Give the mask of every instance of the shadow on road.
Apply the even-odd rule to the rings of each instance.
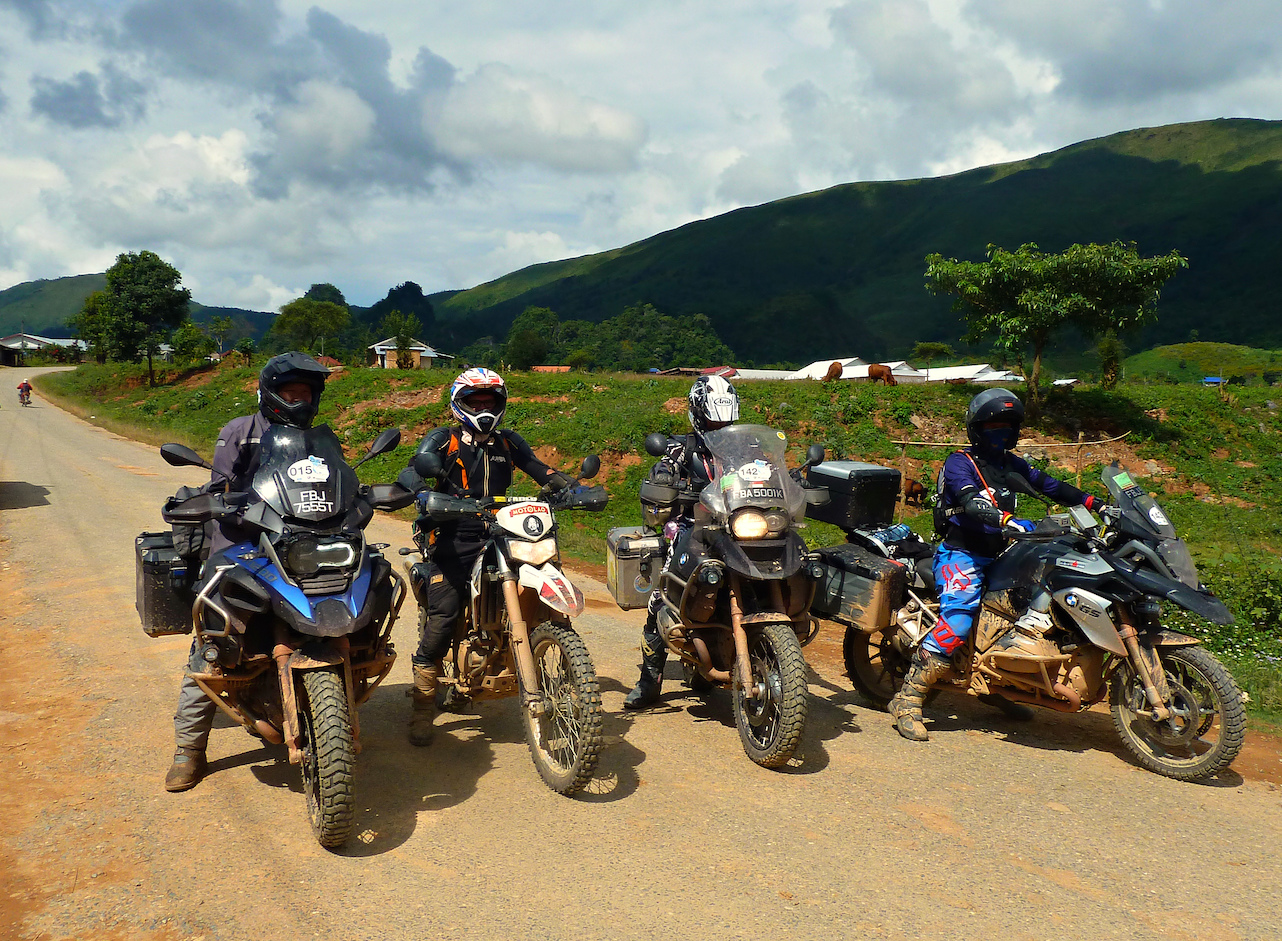
[[[50,492],[49,488],[20,481],[0,481],[0,510],[20,509],[50,505],[47,497]]]

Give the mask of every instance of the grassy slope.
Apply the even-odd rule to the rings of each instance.
[[[439,312],[460,339],[502,331],[518,311],[531,304],[550,306],[566,318],[604,319],[641,298],[670,313],[706,312],[739,356],[760,361],[802,360],[846,352],[878,357],[905,353],[916,340],[955,341],[962,330],[946,299],[931,297],[923,288],[924,255],[935,250],[954,257],[980,258],[989,242],[1011,247],[1033,240],[1049,251],[1076,241],[1134,240],[1147,255],[1179,249],[1191,258],[1191,269],[1176,276],[1165,291],[1160,322],[1132,341],[1133,347],[1185,337],[1193,327],[1224,341],[1282,344],[1282,324],[1270,315],[1272,248],[1282,234],[1282,122],[1225,120],[1125,132],[1027,160],[936,179],[840,186],[698,221],[613,252],[539,265],[440,300]]]
[[[1282,374],[1282,351],[1258,349],[1222,343],[1192,342],[1158,347],[1127,358],[1125,365],[1125,375],[1130,379],[1144,379],[1183,382],[1199,382],[1207,376],[1240,377],[1249,381],[1262,381],[1266,373]]]
[[[1257,654],[1282,655],[1279,616],[1282,612],[1282,527],[1278,514],[1282,507],[1282,418],[1264,388],[1241,389],[1227,401],[1208,389],[1157,385],[1126,385],[1111,393],[1089,388],[1051,394],[1040,432],[1071,441],[1080,429],[1091,439],[1127,431],[1137,455],[1173,469],[1174,474],[1147,479],[1190,544],[1209,584],[1224,595],[1240,619],[1235,629],[1210,635],[1211,645],[1234,664],[1256,700],[1282,710],[1282,683],[1275,665],[1257,663]],[[515,375],[509,378],[512,395],[507,421],[560,467],[571,470],[587,452],[603,454],[603,481],[613,494],[610,506],[601,514],[574,514],[564,525],[566,554],[600,563],[604,556],[604,535],[612,526],[640,524],[636,492],[651,459],[638,456],[645,435],[651,431],[684,432],[686,380],[613,375]],[[912,418],[938,428],[958,428],[973,388],[909,386],[893,388],[764,382],[741,384],[744,420],[765,422],[788,431],[793,460],[813,441],[824,443],[832,457],[849,456],[895,465],[900,454],[894,438],[920,438]],[[218,430],[228,419],[253,409],[256,370],[222,367],[184,376],[166,375],[160,388],[149,392],[134,368],[84,367],[76,371],[40,377],[41,391],[79,401],[98,420],[151,441],[180,440],[207,454]],[[390,480],[407,462],[422,433],[447,419],[441,397],[445,373],[403,373],[353,369],[332,377],[322,402],[321,417],[335,428],[353,456],[359,456],[383,427],[400,426],[407,432],[402,447],[360,469],[365,481]],[[931,479],[948,448],[911,448],[913,473]],[[837,529],[812,523],[807,534],[812,544],[830,544],[842,539]],[[916,530],[929,532],[929,515],[923,513],[909,519]],[[1099,481],[1095,467],[1083,479]]]

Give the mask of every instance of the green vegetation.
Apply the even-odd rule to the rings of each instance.
[[[1048,466],[1031,439],[1074,441],[1080,431],[1089,442],[1130,431],[1121,456],[1163,504],[1197,559],[1203,578],[1232,607],[1238,623],[1225,629],[1167,613],[1173,625],[1198,634],[1231,664],[1257,708],[1282,714],[1282,415],[1266,388],[1236,388],[1228,399],[1203,387],[1123,383],[1111,392],[1091,387],[1050,392],[1025,444],[1040,467]],[[613,497],[603,514],[571,513],[562,522],[565,555],[601,564],[608,528],[641,523],[636,493],[650,462],[641,445],[648,432],[685,433],[687,380],[604,373],[587,376],[514,373],[508,377],[511,397],[505,424],[520,431],[552,465],[573,471],[586,453],[602,454],[602,479]],[[788,432],[790,459],[798,464],[808,443],[823,443],[833,458],[851,457],[898,466],[901,451],[895,440],[921,439],[920,423],[946,436],[957,434],[974,387],[905,385],[892,388],[810,382],[741,382],[742,420],[766,423]],[[41,392],[74,402],[95,421],[151,441],[178,440],[208,455],[215,435],[228,419],[255,409],[256,369],[225,365],[192,372],[158,372],[159,387],[148,391],[141,366],[91,366],[38,378]],[[365,481],[389,481],[406,465],[422,433],[449,420],[442,373],[348,368],[331,377],[321,403],[320,419],[332,425],[353,457],[360,456],[383,427],[399,426],[406,432],[401,448],[360,468]],[[910,447],[909,474],[930,484],[949,447]],[[836,528],[811,523],[805,534],[813,546],[841,541]],[[1099,454],[1088,453],[1082,484],[1098,493]],[[908,523],[923,534],[931,531],[930,513],[909,509]],[[1072,479],[1072,457],[1051,471]],[[1020,511],[1041,514],[1035,505]]]
[[[0,337],[23,331],[38,335],[67,336],[70,332],[65,328],[70,319],[78,313],[89,295],[106,287],[105,274],[100,273],[46,280],[40,280],[22,283],[0,291]]]
[[[503,337],[516,316],[530,306],[554,309],[562,319],[599,322],[642,300],[677,318],[703,312],[739,362],[811,361],[822,356],[855,355],[877,360],[906,356],[917,341],[955,343],[966,329],[944,299],[924,291],[921,259],[931,252],[954,258],[982,258],[986,245],[1035,243],[1057,252],[1075,243],[1135,243],[1146,256],[1179,251],[1191,265],[1164,290],[1160,319],[1123,338],[1134,349],[1182,340],[1196,327],[1207,333],[1213,315],[1214,340],[1282,346],[1282,321],[1274,316],[1273,247],[1282,235],[1282,218],[1259,210],[1282,199],[1282,121],[1218,120],[1121,133],[1015,163],[928,180],[851,184],[736,211],[687,225],[614,251],[526,268],[468,291],[435,296],[440,342],[456,350],[482,336]]]
[[[1282,350],[1267,350],[1222,343],[1188,342],[1151,349],[1127,358],[1125,362],[1125,376],[1130,381],[1200,382],[1206,377],[1221,376],[1234,384],[1272,384],[1282,380]]]

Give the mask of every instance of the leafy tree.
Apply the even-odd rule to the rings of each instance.
[[[1054,332],[1064,327],[1074,327],[1087,336],[1097,336],[1110,329],[1120,331],[1136,327],[1154,317],[1161,286],[1181,268],[1187,267],[1187,260],[1176,251],[1164,256],[1141,258],[1134,243],[1074,244],[1061,253],[1043,253],[1031,242],[1012,252],[990,244],[985,262],[958,261],[935,254],[927,255],[927,289],[936,294],[956,294],[954,309],[963,313],[968,323],[967,343],[995,333],[997,346],[1011,353],[1023,372],[1025,349],[1032,348],[1032,371],[1025,371],[1030,409],[1035,413],[1040,407],[1039,383],[1043,353]]]
[[[136,253],[121,253],[106,273],[108,301],[100,310],[105,326],[104,335],[110,356],[137,362],[145,352],[147,358],[149,385],[155,385],[153,358],[163,338],[187,318],[191,293],[181,286],[181,273],[150,250]]]
[[[329,283],[312,284],[304,295],[305,299],[321,302],[331,303],[345,308],[349,306],[341,290]]]
[[[416,282],[406,281],[389,290],[386,297],[372,305],[364,315],[364,319],[371,324],[378,324],[390,312],[397,311],[417,319],[420,325],[416,333],[431,329],[435,322],[435,317],[432,305]]]
[[[305,296],[289,302],[281,307],[279,314],[270,331],[291,341],[296,349],[303,351],[315,351],[319,343],[323,353],[323,340],[340,332],[350,323],[351,317],[348,308],[330,301],[318,301]]]
[[[202,359],[214,350],[216,345],[214,340],[197,324],[189,320],[178,327],[174,333],[171,341],[176,359],[186,362],[193,362]]]
[[[208,332],[217,344],[217,352],[221,354],[226,339],[234,327],[234,322],[230,316],[215,316],[210,320]]]
[[[1108,330],[1097,345],[1096,352],[1100,359],[1101,378],[1100,383],[1102,389],[1111,390],[1115,388],[1122,377],[1122,364],[1126,351],[1124,346],[1117,336],[1116,331]]]
[[[949,359],[957,357],[953,347],[947,343],[927,341],[919,341],[914,346],[910,355],[912,359],[921,360],[929,364],[940,359]]]
[[[91,293],[86,299],[80,312],[69,320],[69,324],[75,336],[86,344],[89,353],[98,364],[106,363],[110,350],[109,341],[109,323],[111,316],[111,296],[105,289]]]
[[[244,357],[245,366],[248,366],[251,362],[256,349],[255,344],[253,339],[249,337],[244,337],[235,345],[235,352]]]
[[[398,310],[392,310],[382,319],[381,328],[385,335],[396,340],[396,365],[398,369],[410,369],[414,367],[414,363],[411,349],[421,328],[418,319],[412,315],[405,314]]]

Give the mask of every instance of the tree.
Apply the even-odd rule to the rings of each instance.
[[[332,303],[345,308],[349,306],[341,290],[329,283],[318,283],[310,286],[304,297],[314,301]]]
[[[529,306],[517,316],[510,327],[504,347],[503,358],[513,368],[523,370],[548,361],[550,354],[554,354],[560,326],[559,317],[550,308]]]
[[[927,289],[937,294],[955,294],[954,309],[964,313],[968,327],[966,343],[996,333],[996,346],[1010,353],[1026,376],[1030,411],[1036,414],[1040,405],[1039,384],[1043,352],[1055,331],[1072,326],[1088,337],[1098,336],[1111,329],[1119,332],[1139,326],[1154,316],[1162,285],[1188,262],[1176,250],[1164,256],[1141,258],[1134,243],[1074,244],[1061,253],[1042,253],[1034,243],[1026,243],[1014,252],[989,244],[986,262],[959,261],[936,254],[927,255]],[[1024,370],[1025,350],[1032,348],[1032,371]]]
[[[952,346],[943,342],[919,341],[914,346],[910,355],[914,359],[925,361],[928,365],[938,359],[950,359],[956,357],[956,352]]]
[[[110,352],[109,339],[109,323],[111,316],[111,296],[106,290],[92,292],[86,299],[80,312],[69,320],[69,325],[77,338],[85,342],[88,351],[99,365],[105,363]]]
[[[234,322],[230,316],[214,316],[209,323],[209,334],[217,344],[217,352],[222,355],[224,343],[234,326]]]
[[[171,341],[176,359],[185,362],[192,362],[202,359],[214,350],[215,342],[200,326],[188,319],[175,330]]]
[[[298,350],[310,352],[316,350],[318,343],[342,330],[349,324],[351,317],[348,308],[330,301],[318,301],[303,296],[281,306],[279,314],[270,331],[290,340]]]
[[[363,315],[367,322],[373,324],[380,323],[383,317],[392,311],[398,311],[408,316],[416,318],[420,325],[416,333],[431,329],[435,322],[435,317],[432,305],[416,282],[406,281],[389,290],[385,298],[377,302]]]
[[[244,363],[247,367],[251,362],[256,349],[253,339],[249,337],[244,337],[235,345],[235,352],[244,357]]]
[[[416,317],[405,314],[398,310],[393,310],[384,316],[381,327],[386,336],[394,338],[396,342],[396,365],[398,369],[412,369],[414,365],[411,349],[420,330],[420,325]]]
[[[106,273],[108,301],[105,307],[106,341],[110,353],[114,358],[136,361],[145,353],[148,364],[149,385],[155,386],[153,358],[163,338],[187,318],[191,292],[181,286],[181,273],[150,250],[137,253],[121,253]]]
[[[1097,346],[1096,353],[1099,357],[1101,374],[1100,383],[1102,389],[1109,390],[1114,389],[1122,377],[1122,362],[1126,351],[1124,346],[1117,336],[1116,331],[1110,329],[1104,335]]]

